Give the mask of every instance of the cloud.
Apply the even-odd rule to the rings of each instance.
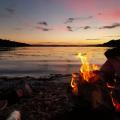
[[[83,30],[91,29],[91,27],[89,26],[79,27],[75,27],[67,26],[66,29],[67,27],[68,31],[76,31],[80,29],[85,29]]]
[[[115,37],[113,38],[117,37],[120,37],[120,35],[111,35],[107,36],[103,36],[106,37],[113,37],[111,38]]]
[[[94,17],[92,16],[89,16],[85,17],[78,17],[72,18],[72,17],[67,19],[65,23],[65,24],[75,22],[73,21],[80,20],[85,20],[92,19]]]
[[[6,13],[0,13],[0,18],[9,18],[13,17],[14,13],[15,15],[16,10],[12,8],[5,8]],[[8,14],[7,15],[7,13],[8,13]]]
[[[16,13],[14,12],[17,11],[13,8],[5,8],[5,9],[8,13],[12,15]]]
[[[46,28],[42,28],[43,31],[50,31],[52,29]]]
[[[49,24],[45,21],[41,21],[43,22],[39,22],[36,24],[47,26]]]
[[[73,31],[71,26],[70,26],[65,27],[69,30],[67,31],[71,31],[72,32]]]
[[[101,39],[95,38],[93,39],[91,38],[85,40],[99,40]]]
[[[72,23],[75,19],[76,18],[68,18],[65,23]]]
[[[107,26],[100,27],[99,29],[111,29],[115,28],[120,27],[120,23],[114,23],[114,24]]]
[[[34,28],[44,31],[49,31],[53,29],[47,28],[37,26]]]
[[[74,30],[85,29],[83,30],[91,29],[91,27],[89,26],[85,26],[81,27],[75,27]]]
[[[83,27],[83,29],[90,29],[92,27],[88,26],[84,26],[86,27]]]

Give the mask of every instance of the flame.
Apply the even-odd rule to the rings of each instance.
[[[91,65],[91,63],[90,65],[87,59],[86,54],[78,53],[77,57],[80,58],[82,65],[81,65],[79,74],[74,73],[72,74],[71,87],[73,88],[73,92],[74,94],[78,94],[78,85],[84,81],[85,82],[92,83],[96,82],[99,78],[98,74],[97,76],[97,71],[99,70],[99,66],[98,66],[94,64]]]
[[[99,68],[98,66],[94,64],[90,65],[87,59],[86,54],[82,54],[80,53],[76,56],[79,58],[80,58],[82,65],[80,68],[80,73],[84,81],[85,80],[87,82],[93,82],[97,80],[98,80],[98,75],[96,75],[96,71],[100,69]]]
[[[78,80],[79,82],[78,74],[77,73],[73,73],[72,75],[71,86],[73,88],[72,91],[76,96],[78,93]]]

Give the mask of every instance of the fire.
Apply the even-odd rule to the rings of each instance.
[[[98,76],[96,75],[96,71],[100,70],[99,69],[99,67],[97,65],[93,64],[89,64],[88,60],[87,59],[86,54],[81,54],[80,52],[77,56],[79,57],[77,58],[80,58],[82,65],[80,68],[80,75],[82,76],[83,80],[85,80],[87,82],[96,82],[94,81],[98,80]]]
[[[79,80],[78,75],[77,73],[73,73],[72,75],[71,86],[73,88],[72,91],[76,96],[78,93],[78,84]]]
[[[87,59],[86,54],[84,54],[78,53],[77,57],[80,58],[82,65],[81,65],[79,74],[75,73],[72,74],[71,86],[73,89],[73,93],[76,94],[78,93],[78,85],[81,83],[85,82],[89,83],[93,83],[97,81],[99,78],[98,74],[97,76],[97,71],[99,70],[99,66],[98,66],[94,64],[89,64],[88,60]]]
[[[97,82],[99,79],[100,81],[99,71],[100,67],[97,65],[93,64],[89,64],[86,54],[82,54],[80,53],[76,56],[79,58],[80,58],[82,64],[81,65],[79,73],[73,73],[72,76],[71,83],[72,91],[74,95],[78,95],[78,97],[81,93],[78,92],[81,91],[77,89],[81,87],[80,85],[84,85],[93,84]],[[116,89],[118,91],[120,90],[114,85],[115,84],[111,85],[108,83],[106,83],[107,88],[110,89],[109,95],[110,95],[112,103],[114,107],[117,112],[120,112],[120,102],[118,101],[119,97],[118,99],[117,94],[120,92],[116,93]],[[102,99],[102,95],[100,90],[99,87],[96,91],[92,91],[93,99],[96,100],[92,102],[95,104],[92,104],[96,106],[96,103],[101,103]],[[97,96],[98,97],[95,97],[93,96]]]

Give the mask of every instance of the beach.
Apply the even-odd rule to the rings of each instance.
[[[73,106],[69,100],[67,91],[68,91],[69,84],[65,82],[56,82],[57,76],[53,76],[55,77],[47,78],[38,78],[36,79],[32,77],[10,78],[4,77],[0,78],[0,83],[3,83],[5,89],[5,84],[7,88],[9,83],[9,87],[13,85],[11,84],[15,84],[15,82],[19,82],[21,80],[25,80],[30,84],[31,84],[33,91],[34,91],[32,96],[29,98],[21,98],[19,102],[8,106],[2,111],[0,111],[0,116],[1,120],[5,120],[10,114],[12,112],[15,110],[16,110],[20,111],[22,120],[26,120],[26,118],[30,120],[46,120],[55,119],[56,117],[60,117],[67,112],[69,112],[71,111]],[[58,79],[65,79],[67,78],[69,82],[69,80],[70,76],[65,76],[59,75],[60,78]]]
[[[97,115],[98,114],[100,119],[105,119],[109,118],[113,120],[119,117],[114,112],[111,108],[109,109],[104,107],[101,109],[102,108],[97,109],[99,110],[91,111],[88,105],[87,109],[84,105],[86,104],[87,105],[88,103],[84,101],[85,102],[81,103],[81,100],[77,97],[72,94],[70,85],[71,75],[62,75],[58,74],[60,75],[50,76],[52,77],[43,78],[25,77],[2,77],[0,78],[0,82],[3,87],[8,89],[12,86],[14,86],[16,89],[16,85],[22,80],[24,80],[32,86],[33,93],[32,96],[28,97],[24,97],[22,98],[18,101],[13,104],[9,104],[5,109],[0,111],[0,120],[6,120],[10,114],[14,111],[19,111],[21,115],[21,120],[27,120],[25,119],[34,120],[64,120],[69,119],[80,118],[82,117],[87,118],[89,115],[89,118],[95,119],[97,118],[98,119],[95,115],[94,117],[94,113],[95,111]],[[108,114],[110,113],[114,113],[115,114],[110,115]],[[84,116],[87,112],[88,116]]]

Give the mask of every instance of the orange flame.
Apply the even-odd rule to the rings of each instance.
[[[78,93],[78,85],[84,81],[85,82],[92,83],[96,82],[99,78],[100,77],[96,74],[96,70],[97,72],[99,70],[99,66],[98,66],[94,64],[90,65],[87,59],[86,54],[82,54],[80,53],[76,56],[79,58],[80,58],[82,64],[80,68],[80,73],[79,74],[75,73],[72,74],[71,87],[73,88],[73,92],[76,96]]]
[[[94,64],[90,65],[87,59],[86,54],[81,54],[80,52],[77,56],[79,57],[77,58],[80,58],[82,65],[80,68],[80,73],[84,81],[85,80],[87,82],[96,82],[94,81],[98,80],[98,74],[97,76],[95,71],[99,70],[99,67],[98,66]]]
[[[78,74],[77,73],[73,73],[72,75],[71,86],[73,88],[72,91],[76,96],[78,93],[78,80],[79,82]]]

